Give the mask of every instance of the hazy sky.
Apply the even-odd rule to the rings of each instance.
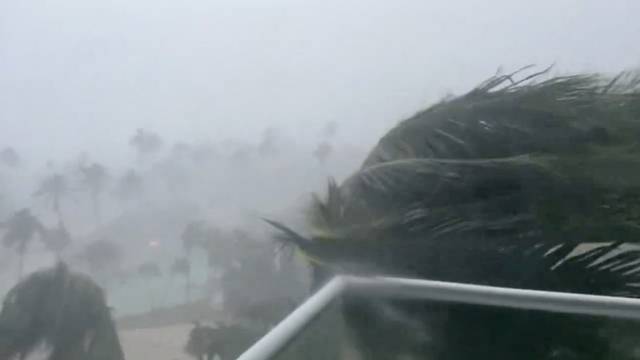
[[[28,154],[66,154],[85,149],[100,156],[127,151],[127,140],[137,126],[151,128],[169,138],[191,140],[228,137],[257,138],[266,126],[284,127],[291,136],[310,141],[316,138],[325,121],[339,121],[342,136],[355,143],[370,144],[394,123],[449,92],[461,92],[495,72],[501,64],[507,71],[533,62],[542,66],[555,62],[559,71],[605,70],[613,71],[640,65],[640,0],[551,0],[525,1],[330,0],[316,1],[274,0],[183,0],[0,0],[0,146],[11,145]]]

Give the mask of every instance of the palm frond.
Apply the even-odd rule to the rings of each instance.
[[[640,297],[640,73],[624,73],[612,78],[591,74],[546,78],[547,70],[518,79],[526,68],[514,73],[494,76],[463,96],[441,102],[400,123],[382,138],[359,170],[339,186],[330,181],[326,199],[315,198],[309,213],[309,236],[302,236],[279,223],[271,223],[282,232],[281,241],[294,245],[313,259],[314,270],[323,269],[338,272],[391,275],[520,288],[619,296]],[[619,326],[602,319],[590,319],[499,309],[481,309],[468,305],[400,303],[391,305],[428,328],[431,339],[418,357],[430,354],[439,359],[479,358],[484,359],[603,359],[615,353],[614,358],[632,358],[636,348],[602,333],[606,329],[619,340],[640,333],[639,329],[622,334]],[[370,301],[352,299],[345,302],[347,320],[365,344],[366,358],[385,359],[398,355],[396,348],[387,353],[380,336],[394,336],[398,328],[385,335],[370,331],[369,324],[382,316]]]
[[[624,73],[612,79],[594,74],[556,77],[541,81],[536,81],[547,72],[543,72],[511,84],[511,76],[498,76],[491,78],[465,95],[435,105],[402,122],[383,137],[364,163],[363,168],[379,163],[406,158],[446,158],[450,159],[489,158],[520,155],[537,152],[555,153],[562,152],[572,152],[592,144],[631,142],[635,140],[640,132],[640,92],[638,73]]]

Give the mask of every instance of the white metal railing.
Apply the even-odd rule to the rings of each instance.
[[[497,287],[446,282],[400,278],[382,277],[369,278],[348,276],[340,276],[333,279],[320,290],[301,305],[268,333],[238,358],[238,360],[267,360],[275,356],[283,349],[323,311],[329,304],[347,291],[354,294],[371,295],[385,298],[430,300],[513,308],[563,313],[603,316],[626,319],[640,320],[640,299],[555,292]]]

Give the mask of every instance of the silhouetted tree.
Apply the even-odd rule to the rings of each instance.
[[[81,165],[80,170],[83,178],[83,182],[90,194],[94,215],[97,223],[101,223],[100,199],[101,195],[105,189],[108,181],[108,173],[105,167],[97,162],[90,165]]]
[[[130,169],[123,177],[119,179],[116,188],[116,194],[118,198],[124,201],[140,197],[144,190],[142,177],[134,170]]]
[[[0,316],[0,359],[28,359],[31,352],[44,345],[49,351],[48,360],[124,360],[124,356],[103,290],[87,276],[69,271],[65,265],[59,263],[55,268],[36,272],[12,288],[5,298]]]
[[[68,194],[69,188],[65,177],[60,174],[54,174],[45,178],[40,184],[34,195],[35,196],[44,198],[48,202],[58,218],[59,222],[63,220],[61,209],[61,199]]]
[[[204,221],[192,221],[186,225],[181,235],[182,244],[184,249],[188,256],[192,253],[193,249],[199,246],[202,246],[207,243],[208,238],[209,234],[208,230],[207,225]]]
[[[203,247],[207,252],[208,262],[209,267],[217,269],[219,272],[223,272],[227,269],[235,264],[239,264],[239,258],[242,257],[244,258],[249,257],[248,249],[255,241],[247,232],[241,229],[223,230],[216,228],[209,228],[207,232],[207,239]]]
[[[138,154],[140,159],[141,159],[145,156],[156,153],[162,148],[163,142],[159,135],[151,131],[140,128],[138,128],[135,134],[130,138],[129,144],[134,147]]]
[[[3,237],[3,245],[7,248],[13,248],[19,256],[18,273],[18,277],[22,278],[24,267],[24,259],[28,250],[28,246],[33,240],[36,234],[42,235],[44,228],[40,221],[33,215],[31,213],[29,209],[22,209],[11,216],[3,225],[5,228],[5,233]]]

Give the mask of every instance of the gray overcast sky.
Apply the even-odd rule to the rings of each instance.
[[[342,133],[349,141],[369,145],[396,121],[416,111],[450,91],[460,93],[493,73],[501,64],[507,71],[531,63],[546,65],[556,62],[558,71],[615,71],[640,65],[640,0],[553,0],[525,1],[329,0],[317,1],[273,0],[233,0],[223,1],[189,0],[0,0],[0,146],[10,144],[29,154],[64,154],[83,149],[99,154],[126,151],[127,139],[138,126],[152,128],[168,138],[192,140],[231,137],[256,138],[267,125],[282,127],[297,138],[313,140],[325,121],[339,121]]]

